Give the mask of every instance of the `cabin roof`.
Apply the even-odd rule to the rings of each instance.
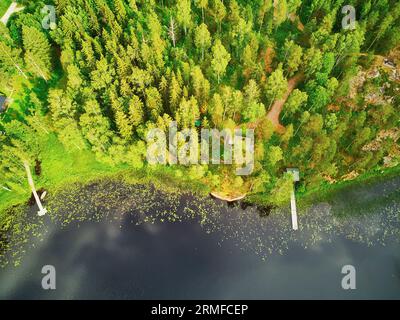
[[[296,182],[300,181],[300,176],[299,169],[297,168],[287,168],[287,172],[292,173],[293,175],[294,181]]]
[[[4,96],[0,95],[0,112],[4,110],[5,110],[5,105],[7,101],[7,98]]]

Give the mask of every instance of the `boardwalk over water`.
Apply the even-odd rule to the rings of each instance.
[[[40,216],[42,216],[46,214],[47,212],[47,210],[43,207],[40,199],[35,188],[35,187],[30,169],[29,164],[26,160],[24,163],[24,167],[25,167],[28,179],[28,182],[30,186],[35,199],[39,209],[38,214]]]
[[[299,170],[296,168],[289,168],[288,167],[287,172],[292,174],[293,176],[293,187],[291,193],[291,208],[292,226],[293,230],[298,230],[297,210],[295,194],[295,183],[299,181],[300,181],[300,177]]]

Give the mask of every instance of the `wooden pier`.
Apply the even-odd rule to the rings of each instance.
[[[40,199],[35,188],[35,187],[30,169],[29,164],[26,160],[24,163],[24,167],[25,167],[28,179],[28,182],[30,186],[35,199],[37,204],[39,208],[38,215],[41,216],[45,215],[47,212],[47,210],[43,207]]]
[[[295,183],[299,181],[300,179],[299,170],[295,168],[288,168],[287,171],[293,175],[293,187],[291,193],[291,210],[292,226],[293,230],[298,230],[298,225],[297,208],[295,194]]]
[[[291,208],[292,226],[293,230],[298,230],[297,212],[297,209],[295,195],[295,189],[293,185],[293,188],[291,192]]]

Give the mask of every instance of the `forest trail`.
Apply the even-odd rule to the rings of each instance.
[[[292,91],[296,88],[299,83],[304,80],[304,73],[300,71],[294,76],[288,80],[288,88],[286,92],[282,98],[278,100],[274,101],[272,106],[266,117],[268,119],[271,121],[276,131],[280,133],[284,133],[285,127],[280,124],[279,118],[282,111],[284,105]],[[297,15],[291,14],[288,18],[295,24],[299,31],[304,32],[305,28],[300,19]],[[247,127],[254,129],[260,124],[261,120],[248,124]]]
[[[304,74],[303,72],[299,72],[288,81],[288,88],[286,92],[281,99],[275,101],[267,115],[267,119],[269,119],[272,123],[278,132],[281,133],[285,131],[285,129],[280,123],[279,118],[282,111],[283,107],[289,96],[299,83],[300,82],[304,80]]]
[[[268,114],[264,117],[270,120],[274,127],[276,131],[280,133],[284,133],[285,127],[280,124],[279,118],[285,104],[288,98],[292,92],[305,77],[303,72],[299,72],[294,76],[288,80],[288,87],[286,92],[281,99],[274,101],[274,102]],[[262,119],[260,119],[255,122],[248,123],[247,128],[254,129],[258,127]]]

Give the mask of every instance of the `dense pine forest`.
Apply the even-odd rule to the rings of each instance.
[[[197,183],[229,197],[246,193],[249,199],[275,205],[287,203],[293,176],[285,173],[287,168],[300,168],[299,192],[305,192],[367,174],[379,174],[385,169],[392,170],[399,164],[400,78],[399,64],[400,52],[400,2],[395,0],[160,0],[56,0],[52,1],[18,1],[25,8],[12,16],[6,26],[0,23],[0,93],[11,98],[8,109],[0,114],[0,198],[2,209],[30,197],[23,161],[29,161],[38,185],[50,191],[63,184],[123,172],[139,172],[148,177],[164,175],[165,179]],[[176,121],[179,128],[192,128],[198,131],[204,128],[255,130],[255,165],[251,176],[236,176],[234,165],[189,165],[150,166],[146,161],[146,133],[153,128],[168,130],[171,121]],[[346,4],[355,7],[356,20],[353,28],[343,28],[342,21],[347,15],[341,11]],[[47,12],[42,10],[45,5],[54,5],[56,21],[44,28]]]

